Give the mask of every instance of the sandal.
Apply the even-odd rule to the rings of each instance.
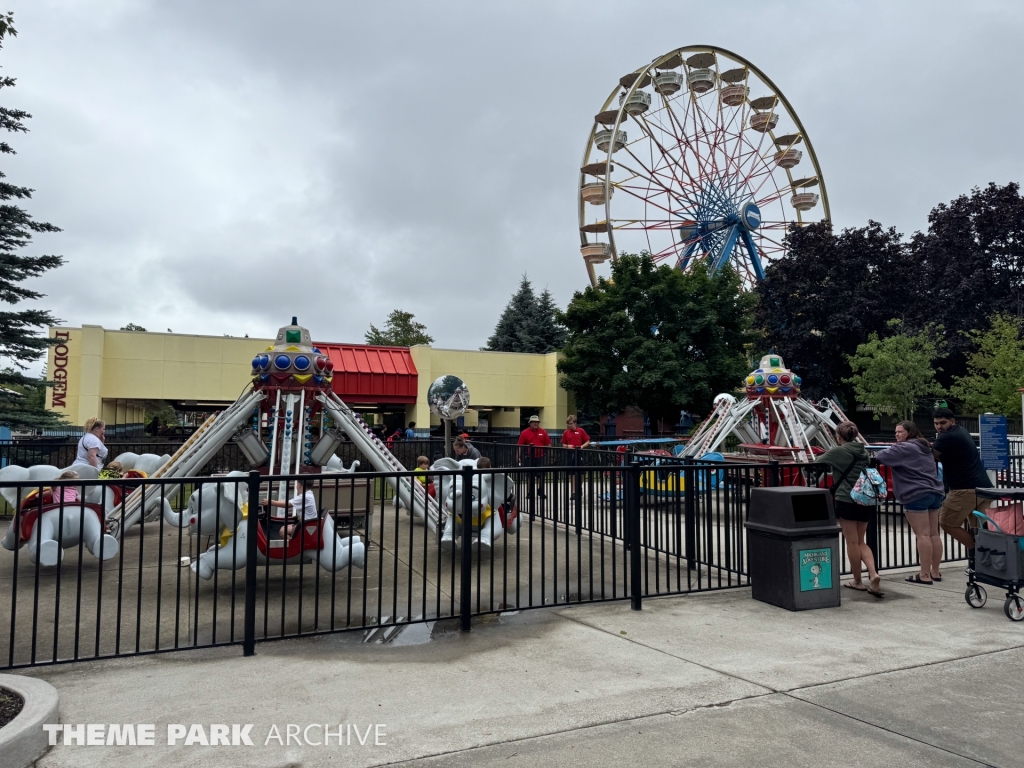
[[[941,575],[937,576],[934,575],[931,577],[933,582],[940,582],[943,580],[942,579]]]
[[[844,587],[859,591],[867,591],[867,587],[861,582],[854,582],[850,581],[843,584]]]
[[[870,579],[870,586],[865,590],[870,594],[876,598],[880,598],[884,597],[884,593],[880,588],[880,576]]]
[[[914,575],[905,579],[906,582],[911,583],[925,585],[932,585],[934,581],[930,580],[927,581],[920,578],[920,574],[914,574]]]

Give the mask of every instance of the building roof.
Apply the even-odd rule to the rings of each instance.
[[[404,347],[389,347],[349,344],[337,344],[317,342],[316,346],[334,362],[333,390],[343,400],[349,403],[415,403],[417,396],[418,374],[409,349]]]

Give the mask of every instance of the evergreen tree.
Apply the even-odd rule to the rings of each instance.
[[[566,338],[566,329],[558,319],[558,310],[550,293],[546,288],[538,298],[527,276],[524,273],[519,287],[504,310],[485,349],[493,351],[536,353],[547,353],[563,348]]]
[[[433,343],[434,339],[426,333],[426,326],[414,320],[414,314],[397,309],[389,314],[382,331],[371,324],[369,330],[364,337],[367,344],[382,346],[399,346],[410,347],[416,345]]]
[[[18,311],[0,311],[0,356],[11,363],[0,371],[0,423],[15,428],[28,428],[56,426],[64,422],[59,416],[45,410],[43,404],[46,382],[23,374],[29,364],[40,359],[52,341],[36,331],[60,322],[49,312],[39,309],[25,309]],[[40,299],[44,295],[19,284],[63,264],[63,258],[54,255],[28,256],[17,255],[17,251],[30,244],[33,234],[61,231],[52,224],[36,221],[21,207],[8,201],[31,199],[32,189],[2,181],[7,177],[0,171],[0,301],[13,306],[23,301]],[[0,107],[0,128],[12,133],[27,132],[24,121],[32,116],[21,110]],[[0,15],[0,49],[5,38],[16,36],[11,13]],[[14,87],[16,80],[10,77],[0,77],[0,89]],[[0,154],[15,154],[14,149],[5,141],[0,141]]]
[[[567,337],[567,329],[558,321],[558,310],[549,290],[545,288],[537,301],[535,313],[535,320],[537,324],[536,336],[540,339],[541,347],[537,352],[546,353],[562,349],[565,345]]]

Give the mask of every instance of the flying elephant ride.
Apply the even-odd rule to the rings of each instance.
[[[40,564],[58,565],[61,545],[76,544],[79,529],[90,552],[107,560],[117,554],[117,542],[140,521],[161,513],[166,522],[204,534],[219,534],[219,539],[191,566],[202,578],[212,578],[213,566],[238,568],[238,543],[245,538],[245,526],[239,524],[249,515],[247,483],[229,482],[232,499],[245,488],[246,501],[211,516],[208,488],[226,483],[204,483],[190,497],[188,514],[176,513],[167,500],[175,497],[182,485],[192,482],[227,442],[234,441],[256,471],[265,476],[310,474],[316,476],[355,471],[358,461],[346,469],[334,453],[346,435],[379,472],[406,473],[405,468],[372,433],[368,425],[332,391],[333,362],[311,343],[309,331],[293,322],[279,330],[274,345],[252,359],[252,385],[233,405],[209,418],[172,456],[121,454],[117,459],[139,479],[173,481],[160,483],[138,483],[123,499],[116,483],[89,487],[85,498],[74,504],[64,503],[64,522],[52,496],[35,500],[35,517],[25,526],[32,509],[18,515],[2,544],[10,550],[36,541],[32,538],[40,520]],[[350,564],[363,568],[366,547],[359,536],[339,538],[329,517],[304,521],[296,536],[283,540],[281,520],[263,509],[262,499],[257,501],[258,529],[257,552],[262,562],[284,564],[316,560],[333,571]],[[385,479],[401,501],[435,533],[441,520],[441,509],[417,481],[395,475]],[[0,470],[0,481],[52,482],[62,471],[55,466],[9,467]],[[289,483],[277,482],[273,492],[279,502],[287,501]],[[13,505],[17,505],[18,488],[1,488],[0,492]],[[96,480],[99,471],[82,465],[81,480]]]
[[[513,534],[518,530],[520,522],[519,510],[516,504],[514,482],[505,474],[486,472],[473,477],[473,486],[469,491],[472,497],[472,517],[468,524],[473,546],[483,554],[491,554],[496,541],[502,534]],[[462,518],[465,488],[462,477],[445,475],[438,478],[440,506],[446,517],[439,545],[443,551],[450,551],[455,547],[456,539],[465,539],[465,522]],[[476,459],[457,460],[450,458],[440,458],[431,466],[432,470],[459,470],[465,466],[476,467]]]
[[[217,536],[215,543],[191,564],[191,569],[205,580],[211,579],[217,569],[237,570],[246,566],[249,505],[248,486],[244,483],[208,482],[202,484],[191,494],[186,511],[179,513],[169,509],[165,510],[165,521],[176,527],[188,526],[193,535]],[[257,530],[257,561],[261,564],[271,563],[290,564],[318,562],[327,571],[337,571],[351,564],[362,569],[365,563],[365,546],[359,536],[345,537],[338,536],[330,515],[302,522],[296,533],[285,542],[280,534],[281,522],[261,513]],[[227,477],[247,478],[247,472],[229,472]]]
[[[333,361],[312,343],[309,332],[293,318],[291,324],[279,329],[274,345],[252,359],[252,389],[208,427],[206,437],[198,436],[188,453],[209,456],[232,438],[253,467],[265,476],[302,475],[328,480],[334,474],[355,472],[359,461],[346,468],[334,453],[346,435],[379,472],[400,473],[407,471],[363,421],[332,391]],[[320,513],[316,519],[298,520],[296,532],[286,539],[282,532],[289,519],[270,502],[284,503],[299,490],[289,491],[292,482],[277,481],[257,499],[250,499],[247,485],[239,482],[204,483],[190,496],[187,513],[164,509],[164,521],[202,535],[217,535],[217,541],[190,566],[202,579],[209,579],[217,569],[239,569],[245,564],[249,514],[257,514],[257,558],[260,563],[288,565],[303,562],[318,562],[325,570],[336,571],[349,566],[364,568],[366,545],[360,536],[339,537],[331,517]],[[437,504],[417,483],[406,477],[387,477],[397,496],[436,532],[441,514]],[[232,472],[227,477],[242,477],[246,473]]]
[[[62,492],[41,484],[54,481],[66,470],[50,465],[36,465],[31,467],[9,466],[0,469],[0,484],[7,482],[33,482],[41,485],[20,497],[21,489],[16,487],[0,487],[0,493],[10,506],[19,510],[0,544],[10,552],[26,546],[30,562],[44,566],[56,566],[63,558],[64,548],[83,545],[97,559],[108,560],[118,555],[119,549],[118,539],[107,532],[109,520],[116,518],[124,498],[124,485],[94,485],[86,488],[81,499],[61,502]],[[124,469],[121,480],[143,480],[170,458],[166,455],[124,453],[116,457]],[[100,471],[90,465],[76,465],[74,469],[82,481],[96,480]],[[151,509],[161,505],[170,509],[166,500],[154,495],[145,506]],[[61,481],[73,489],[75,481]]]

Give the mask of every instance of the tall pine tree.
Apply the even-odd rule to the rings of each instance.
[[[547,353],[563,348],[566,338],[566,330],[557,320],[557,308],[550,293],[546,288],[538,298],[527,276],[524,273],[519,287],[504,310],[485,349],[492,351],[536,353]]]
[[[54,426],[64,423],[60,417],[44,409],[42,405],[45,381],[23,374],[28,364],[40,360],[51,341],[37,331],[59,322],[50,312],[39,309],[23,309],[19,311],[0,311],[0,356],[7,364],[0,371],[0,424],[16,428],[32,428]],[[0,301],[13,306],[23,301],[40,299],[44,295],[19,284],[63,264],[62,257],[53,255],[23,256],[15,253],[30,243],[34,233],[59,232],[58,228],[49,223],[37,222],[21,207],[8,201],[31,199],[32,189],[3,181],[7,176],[0,171]],[[0,128],[13,133],[28,132],[23,121],[31,117],[27,112],[0,106]],[[5,38],[16,36],[11,13],[0,15],[0,49]],[[0,89],[14,87],[16,82],[13,77],[0,77]],[[5,141],[0,141],[0,154],[15,154],[13,148]]]

